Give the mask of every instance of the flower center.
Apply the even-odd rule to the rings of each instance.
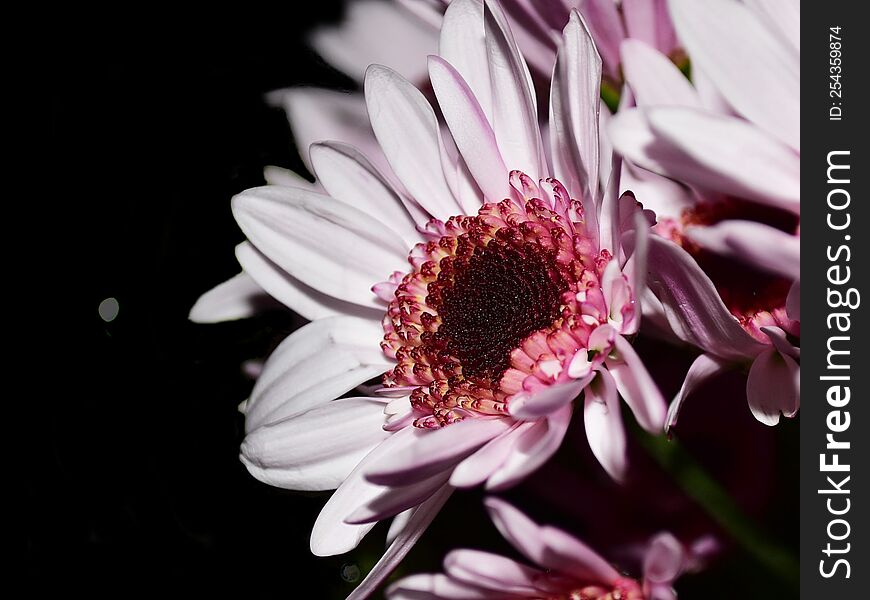
[[[785,309],[786,299],[792,283],[788,279],[755,269],[745,264],[700,247],[682,233],[685,228],[691,226],[711,226],[729,219],[749,220],[761,223],[790,234],[796,234],[799,226],[799,217],[786,211],[735,198],[713,203],[699,203],[689,209],[684,210],[679,220],[666,220],[657,227],[657,231],[683,247],[696,261],[713,282],[725,305],[749,333],[763,341],[768,339],[759,330],[760,326],[775,325],[796,336],[798,324],[787,317]]]
[[[510,200],[484,205],[477,216],[458,216],[434,225],[441,237],[416,246],[408,259],[415,268],[398,281],[384,321],[385,336],[381,348],[398,362],[395,368],[384,376],[384,387],[408,389],[418,417],[414,424],[419,427],[439,427],[467,417],[506,414],[508,398],[530,384],[528,378],[540,377],[539,385],[548,385],[575,353],[586,347],[591,332],[610,317],[600,286],[600,277],[611,256],[606,250],[599,253],[585,231],[580,204],[566,199],[560,211],[533,197],[522,206]]]
[[[561,292],[567,288],[555,266],[555,252],[533,243],[515,244],[497,237],[482,246],[474,247],[470,254],[443,258],[438,279],[429,286],[428,305],[436,310],[442,321],[438,331],[446,342],[446,351],[460,362],[465,378],[496,383],[509,365],[509,353],[532,332],[549,326],[559,317]]]

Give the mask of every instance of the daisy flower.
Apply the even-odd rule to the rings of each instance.
[[[758,421],[770,425],[796,414],[799,406],[800,151],[799,140],[799,2],[787,0],[775,3],[671,0],[670,5],[677,32],[691,56],[693,77],[698,73],[713,86],[691,85],[661,53],[637,40],[624,42],[621,51],[627,80],[638,108],[622,111],[610,123],[609,135],[615,148],[632,164],[664,176],[685,186],[671,185],[670,195],[643,195],[660,219],[650,244],[650,287],[659,299],[667,321],[677,336],[705,351],[689,370],[684,385],[670,408],[669,425],[675,424],[682,401],[699,383],[736,363],[750,365],[747,386],[748,405]]]
[[[621,478],[625,468],[625,439],[618,396],[622,396],[642,428],[661,433],[667,406],[629,341],[638,329],[649,219],[630,193],[617,198],[618,180],[609,155],[599,153],[598,126],[600,59],[579,14],[572,13],[558,54],[551,92],[549,154],[541,137],[530,73],[498,3],[457,0],[448,8],[438,56],[429,57],[429,77],[447,128],[442,130],[425,95],[392,69],[373,65],[366,73],[365,94],[372,127],[398,187],[353,146],[329,140],[311,146],[312,164],[326,195],[303,188],[269,186],[246,191],[233,199],[233,213],[249,241],[236,253],[244,269],[265,291],[314,321],[288,337],[268,360],[244,408],[247,432],[241,459],[256,478],[274,485],[299,490],[337,489],[316,521],[310,542],[314,554],[329,555],[351,550],[376,522],[402,513],[384,558],[356,594],[365,594],[407,551],[455,487],[483,485],[492,490],[509,487],[543,464],[560,446],[581,391],[587,436],[597,458],[612,477]],[[341,396],[383,373],[382,384],[358,397]]]
[[[420,574],[407,577],[390,586],[386,594],[390,600],[489,599],[519,600],[524,599],[613,600],[672,600],[677,598],[671,584],[685,568],[686,553],[681,543],[668,533],[657,534],[648,544],[643,563],[643,578],[639,581],[623,575],[587,545],[560,529],[536,524],[514,507],[496,498],[489,498],[484,502],[492,519],[501,533],[533,566],[487,552],[468,549],[455,550],[444,557],[445,574]]]

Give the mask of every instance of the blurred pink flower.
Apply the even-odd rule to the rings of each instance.
[[[409,576],[391,585],[386,594],[390,600],[485,599],[519,600],[524,598],[582,600],[672,600],[677,597],[671,585],[687,565],[687,554],[681,543],[668,533],[657,534],[648,544],[643,563],[643,577],[641,581],[624,576],[588,546],[562,530],[549,526],[539,526],[511,505],[495,498],[488,498],[485,503],[492,519],[503,536],[535,566],[529,566],[506,557],[482,551],[463,549],[450,552],[444,559],[445,574],[422,574]]]
[[[747,385],[748,405],[758,420],[769,425],[796,414],[799,406],[800,153],[799,2],[742,3],[731,0],[671,0],[670,6],[676,29],[692,60],[693,87],[661,53],[637,40],[625,41],[621,49],[627,82],[637,106],[614,116],[608,131],[615,149],[629,161],[627,169],[636,175],[636,184],[622,182],[639,192],[660,218],[650,245],[650,287],[662,303],[660,309],[675,335],[705,351],[688,372],[683,388],[670,407],[669,426],[675,423],[681,403],[698,384],[734,363],[751,363]]]
[[[608,154],[599,156],[598,123],[600,59],[578,13],[572,13],[559,51],[551,93],[550,162],[539,130],[536,101],[527,66],[497,3],[455,0],[445,16],[440,55],[429,58],[429,75],[447,129],[442,129],[424,95],[398,73],[379,65],[368,68],[365,85],[370,122],[393,175],[388,178],[351,145],[324,141],[311,147],[312,164],[326,195],[298,187],[269,186],[246,191],[233,199],[234,215],[249,240],[237,253],[246,273],[273,296],[314,321],[286,339],[269,358],[245,408],[247,436],[242,447],[242,460],[257,479],[289,489],[336,490],[316,521],[310,542],[314,553],[325,556],[351,550],[377,521],[402,513],[386,555],[355,595],[364,595],[392,568],[426,527],[454,487],[506,488],[536,469],[556,451],[569,425],[575,399],[585,390],[585,423],[590,446],[606,471],[618,480],[625,469],[625,438],[617,396],[621,394],[641,426],[654,434],[663,431],[666,403],[627,338],[638,330],[648,219],[632,195],[617,196],[618,182]],[[334,399],[386,372],[383,387],[370,396]],[[604,193],[599,181],[603,175],[611,180]]]

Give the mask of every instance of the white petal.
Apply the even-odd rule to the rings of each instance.
[[[696,107],[702,106],[697,93],[687,79],[665,55],[640,40],[630,39],[624,41],[621,46],[621,53],[626,80],[631,87],[638,106],[670,105]]]
[[[693,62],[698,64],[710,77],[731,106],[751,121],[793,149],[800,150],[800,84],[799,55],[777,36],[768,31],[761,19],[743,4],[730,0],[670,0],[671,14],[678,34]]]
[[[747,5],[764,18],[769,28],[783,36],[784,38],[799,55],[800,49],[800,0],[745,0]]]
[[[663,108],[650,110],[649,119],[654,131],[682,150],[690,160],[709,170],[715,183],[717,174],[723,178],[719,185],[709,185],[714,189],[740,194],[749,199],[757,199],[799,213],[800,195],[800,157],[788,148],[742,120],[712,115],[700,110]],[[699,185],[706,186],[704,178],[696,181]]]
[[[506,432],[493,439],[461,462],[453,470],[450,480],[451,485],[462,488],[474,487],[482,483],[494,473],[504,462],[512,450],[517,440],[526,429],[534,425],[533,423],[525,423],[516,425]]]
[[[471,89],[488,119],[492,118],[492,95],[486,46],[483,13],[483,2],[479,0],[452,0],[445,13],[439,41],[439,55],[456,69]]]
[[[199,298],[191,309],[189,315],[191,321],[199,323],[213,323],[246,318],[254,315],[261,309],[273,304],[262,288],[247,273],[242,272],[205,293]]]
[[[615,346],[621,361],[607,361],[607,367],[615,381],[620,394],[626,402],[640,425],[649,432],[654,434],[663,432],[667,409],[667,405],[658,388],[637,353],[628,341],[623,336],[617,336],[615,340]]]
[[[486,489],[490,491],[500,491],[514,486],[549,460],[552,455],[558,450],[567,431],[573,412],[573,405],[569,404],[557,410],[546,418],[535,423],[520,435],[510,454],[501,466],[487,479]]]
[[[333,317],[310,323],[295,332],[282,342],[265,363],[262,374],[255,385],[246,407],[246,431],[250,432],[264,424],[303,412],[313,407],[330,401],[364,382],[385,372],[391,365],[378,346],[384,332],[378,323],[349,317]]]
[[[457,581],[443,574],[437,574],[416,574],[405,577],[394,583],[388,588],[386,597],[390,600],[505,600],[502,592],[495,592]]]
[[[431,56],[429,60],[430,79],[441,109],[455,143],[477,184],[490,202],[499,202],[510,195],[509,175],[500,153],[492,127],[469,86],[451,65],[439,57]]]
[[[371,291],[371,286],[406,266],[407,249],[402,241],[371,216],[329,197],[293,188],[269,186],[248,190],[233,198],[233,212],[240,227],[257,249],[295,278],[325,294],[363,306],[382,307],[382,303]]]
[[[396,175],[417,202],[433,216],[443,221],[460,212],[460,208],[450,191],[442,172],[439,145],[439,130],[437,120],[432,108],[420,91],[394,71],[379,65],[372,65],[367,72],[365,83],[365,92],[368,111],[375,134]]]
[[[387,163],[378,145],[368,119],[363,94],[315,88],[292,88],[272,92],[266,97],[270,102],[285,109],[299,153],[308,169],[312,170],[308,149],[312,143],[325,139],[340,140],[359,149],[375,163],[379,168],[383,168]],[[283,185],[290,183],[282,181]]]
[[[318,556],[329,556],[346,552],[356,547],[360,541],[376,523],[356,524],[348,524],[346,520],[348,516],[384,491],[385,487],[368,482],[363,476],[363,472],[371,462],[375,462],[392,453],[405,451],[416,439],[413,427],[403,429],[395,433],[374,448],[354,469],[331,497],[319,514],[312,531],[310,543],[312,553]]]
[[[781,354],[776,348],[772,347],[758,355],[752,365],[747,382],[747,398],[750,409],[757,420],[766,425],[772,426],[778,424],[781,414],[791,418],[797,413],[800,402],[800,367],[791,356]]]
[[[333,65],[358,81],[363,79],[366,68],[372,63],[389,64],[405,77],[416,82],[425,79],[425,57],[436,50],[438,29],[392,2],[361,0],[347,4],[345,18],[339,25],[320,28],[311,36],[312,44],[321,56]]]
[[[600,370],[596,379],[586,388],[584,406],[584,421],[587,439],[593,453],[607,473],[617,481],[622,481],[627,467],[625,430],[623,426],[616,385],[607,370]]]
[[[538,122],[535,94],[529,70],[515,42],[505,15],[496,2],[485,0],[484,18],[493,100],[493,111],[492,124],[504,162],[509,170],[520,170],[536,181],[547,173]]]
[[[682,404],[695,389],[711,378],[726,370],[728,366],[728,362],[708,354],[700,354],[695,360],[688,370],[683,383],[678,393],[669,406],[665,428],[668,430],[677,424]]]
[[[652,171],[696,186],[704,190],[713,190],[768,204],[799,213],[800,199],[800,157],[791,150],[743,120],[687,108],[663,107],[661,108],[628,110],[613,118],[609,128],[610,137],[617,151],[639,166]]]
[[[595,375],[589,375],[579,380],[555,384],[534,392],[521,392],[512,397],[508,409],[512,417],[519,420],[536,420],[546,416],[560,409],[574,400],[592,379]]]
[[[450,486],[445,485],[427,500],[418,506],[409,510],[409,516],[407,522],[389,545],[383,557],[379,560],[359,586],[348,596],[347,600],[362,600],[370,596],[398,565],[405,556],[413,547],[434,519],[453,491]]]
[[[591,35],[582,19],[576,11],[572,11],[569,21],[565,28],[559,49],[551,87],[550,126],[551,149],[556,177],[566,186],[573,196],[584,200],[588,212],[598,194],[599,160],[599,130],[600,84],[602,64]]]
[[[262,426],[247,435],[241,447],[241,459],[251,474],[259,480],[274,486],[297,490],[328,490],[337,488],[364,457],[379,443],[391,434],[383,430],[383,402],[367,398],[346,398],[327,403],[301,414]]]
[[[276,185],[306,189],[313,191],[323,191],[318,183],[312,183],[300,175],[288,169],[275,166],[265,166],[263,173],[264,178],[267,185]],[[309,147],[306,144],[305,148]]]
[[[246,274],[250,276],[256,283],[272,297],[308,320],[315,320],[332,316],[354,316],[379,322],[383,316],[383,307],[366,307],[344,301],[322,293],[292,277],[246,241],[238,245],[235,250],[236,258]]]
[[[414,219],[403,204],[402,199],[385,178],[364,155],[355,148],[341,142],[326,141],[313,144],[310,149],[311,160],[318,179],[328,194],[338,200],[376,218],[389,227],[400,236],[409,250],[420,238]]]
[[[406,452],[389,456],[371,465],[366,474],[369,480],[382,484],[405,485],[450,469],[470,454],[510,428],[512,424],[510,419],[502,418],[469,418],[435,430],[421,430],[417,432],[416,443]]]

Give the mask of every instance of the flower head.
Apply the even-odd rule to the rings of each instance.
[[[390,600],[429,598],[433,600],[469,598],[481,599],[614,600],[664,600],[677,598],[671,586],[687,564],[686,553],[682,545],[670,534],[662,533],[652,538],[645,552],[643,579],[637,580],[623,575],[583,542],[554,527],[538,525],[512,506],[494,497],[485,501],[491,517],[504,537],[535,566],[530,566],[496,554],[474,550],[455,550],[446,556],[444,562],[445,573],[412,575],[397,582],[386,591]]]
[[[691,57],[693,85],[659,52],[637,40],[624,41],[621,50],[628,84],[638,107],[616,115],[608,131],[615,147],[627,160],[627,170],[660,218],[650,245],[650,287],[660,300],[663,319],[678,337],[699,347],[704,352],[687,375],[685,384],[671,406],[669,425],[674,425],[683,399],[701,382],[732,364],[750,365],[746,394],[751,411],[759,421],[771,425],[796,414],[799,406],[800,151],[799,140],[799,2],[778,3],[781,14],[771,15],[763,7],[724,0],[699,3],[688,0],[670,0],[669,4],[677,31]],[[763,56],[762,64],[749,58]]]
[[[638,330],[649,217],[631,194],[616,196],[618,174],[598,140],[600,59],[580,16],[573,12],[561,42],[552,89],[550,154],[545,153],[529,71],[498,3],[458,0],[449,7],[439,56],[429,58],[429,77],[447,128],[442,130],[428,101],[411,83],[386,67],[370,66],[364,85],[371,125],[392,173],[386,176],[354,148],[334,141],[312,145],[311,160],[325,195],[301,188],[271,186],[247,191],[233,199],[234,215],[249,241],[238,254],[245,270],[273,294],[317,320],[289,337],[269,359],[245,408],[247,434],[241,458],[256,478],[291,489],[337,489],[316,521],[310,545],[317,555],[349,551],[376,522],[408,510],[414,512],[370,581],[375,581],[400,558],[454,488],[481,485],[496,490],[515,484],[546,461],[558,449],[573,415],[573,401],[584,391],[585,424],[590,445],[606,470],[618,480],[625,473],[625,434],[618,399],[621,394],[643,428],[663,431],[665,402],[628,340]],[[366,396],[334,399],[383,372],[383,385]]]

